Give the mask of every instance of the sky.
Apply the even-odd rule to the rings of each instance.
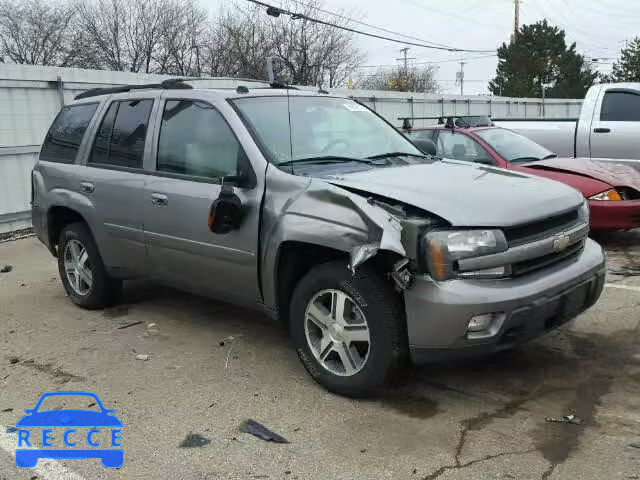
[[[514,0],[324,0],[324,9],[385,29],[425,40],[458,48],[476,50],[495,50],[504,42],[508,42],[514,27]],[[598,71],[609,72],[625,41],[640,35],[640,0],[522,0],[520,6],[520,24],[529,24],[546,18],[549,22],[565,30],[568,43],[576,42],[578,51],[590,59],[598,59],[593,64]],[[436,77],[441,93],[460,93],[460,86],[456,82],[456,73],[460,68],[459,60],[464,59],[465,94],[488,94],[488,82],[495,74],[497,58],[485,53],[468,53],[440,51],[407,45],[410,49],[407,56],[415,58],[414,63],[433,62],[439,67]],[[366,56],[365,65],[391,65],[399,63],[396,59],[401,57],[400,49],[406,45],[355,35],[356,42]],[[354,28],[386,36],[394,36],[354,23]],[[200,0],[209,8],[216,8],[223,0]],[[278,7],[282,0],[262,0]],[[375,71],[375,68],[363,67],[362,72]],[[235,0],[241,6],[243,0]]]

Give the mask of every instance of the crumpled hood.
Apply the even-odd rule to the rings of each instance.
[[[595,179],[616,187],[621,187],[625,186],[633,188],[640,191],[640,162],[636,161],[631,161],[625,162],[622,160],[615,161],[584,158],[554,158],[554,159],[532,162],[523,166],[537,170],[550,170],[580,175]]]
[[[455,226],[486,226],[505,227],[535,221],[578,206],[585,200],[579,192],[561,183],[535,176],[486,166],[447,160],[430,163],[396,167],[376,168],[366,171],[323,177],[324,180],[335,185],[372,193],[412,205],[444,218]]]

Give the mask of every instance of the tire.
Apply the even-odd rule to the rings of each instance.
[[[294,291],[290,306],[290,329],[300,359],[311,377],[329,391],[346,396],[360,396],[369,394],[385,384],[396,371],[407,362],[408,352],[406,325],[402,311],[401,299],[397,292],[372,269],[366,266],[361,267],[354,275],[348,270],[344,261],[333,261],[314,268],[302,278]],[[348,323],[340,331],[331,320],[334,316],[334,298],[341,298],[345,293],[347,298],[344,311],[350,310]],[[351,337],[355,328],[361,331],[364,322],[368,328],[368,347],[365,354],[365,341],[343,341],[345,333]],[[308,320],[316,311],[324,319],[319,322]],[[319,325],[323,323],[331,323],[330,327],[324,329]],[[351,372],[347,371],[346,363],[351,363]],[[350,354],[345,357],[345,348]],[[354,361],[344,362],[344,358]],[[330,308],[326,302],[332,302]],[[361,332],[359,336],[367,336]]]
[[[113,305],[121,292],[122,282],[111,278],[107,273],[95,242],[87,226],[83,223],[73,223],[64,227],[60,235],[58,245],[58,267],[61,280],[67,294],[76,305],[88,309],[100,309]],[[83,262],[83,273],[80,277],[80,284],[76,283],[77,269],[68,275],[65,264],[69,266],[73,264],[73,252],[82,252]],[[86,279],[90,278],[86,274],[88,268],[91,280],[89,285]]]

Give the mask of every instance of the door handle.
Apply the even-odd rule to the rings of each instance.
[[[168,199],[167,195],[159,193],[152,193],[151,196],[151,200],[153,204],[163,206],[168,204]]]
[[[594,128],[593,132],[596,133],[610,133],[610,128],[597,127],[599,128]]]
[[[95,189],[95,185],[89,182],[82,182],[80,185],[80,190],[83,192],[88,193],[92,193]]]

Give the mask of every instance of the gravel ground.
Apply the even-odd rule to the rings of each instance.
[[[507,353],[468,362],[416,368],[378,397],[356,401],[329,394],[310,380],[296,356],[285,331],[259,313],[140,282],[127,283],[122,304],[104,311],[85,311],[73,306],[64,294],[53,258],[34,237],[0,243],[0,265],[11,264],[14,270],[0,274],[0,470],[0,479],[154,478],[293,479],[640,479],[640,449],[630,445],[640,439],[640,232],[626,232],[598,237],[609,253],[610,274],[601,301],[575,321],[540,340]],[[41,461],[36,469],[18,469],[13,462],[16,435],[5,433],[45,391],[80,390],[96,392],[123,422],[124,467],[116,470],[103,468],[98,460]],[[238,430],[240,423],[251,417],[288,439],[289,444],[268,443]],[[583,421],[579,424],[548,423],[544,417],[559,417],[573,412]],[[190,433],[210,440],[204,446],[180,447]],[[136,360],[137,354],[149,355],[148,361]]]

